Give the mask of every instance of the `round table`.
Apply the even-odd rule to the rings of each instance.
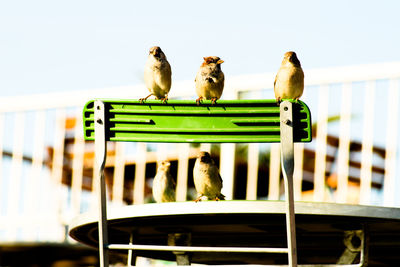
[[[156,203],[126,206],[115,208],[108,207],[109,244],[128,244],[132,234],[134,244],[168,245],[168,234],[184,233],[191,234],[191,246],[229,247],[268,247],[283,248],[287,247],[285,213],[285,202],[279,201],[206,201],[197,203],[193,202]],[[393,266],[400,262],[400,209],[383,207],[326,203],[295,202],[296,220],[296,232],[299,264],[323,264],[336,263],[345,250],[344,239],[345,234],[352,231],[363,230],[368,244],[368,266],[380,266],[384,265]],[[287,254],[277,253],[260,253],[190,252],[191,262],[209,264],[287,264]],[[74,239],[91,246],[98,247],[98,215],[94,213],[86,213],[77,217],[70,226],[70,234]],[[137,250],[135,255],[166,260],[175,260],[175,255],[168,251],[143,251]],[[120,250],[111,250],[111,253],[127,253]]]

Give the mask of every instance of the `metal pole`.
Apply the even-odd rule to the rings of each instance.
[[[127,266],[135,266],[136,262],[136,255],[135,257],[132,249],[129,249],[128,252]],[[133,245],[133,231],[130,236],[130,240],[129,245]]]
[[[128,244],[110,244],[108,248],[115,250],[129,250],[152,251],[161,251],[184,252],[213,252],[220,253],[218,252],[241,253],[266,253],[283,254],[288,253],[288,248],[273,248],[251,247],[202,247],[192,246],[160,245],[150,245]]]
[[[98,182],[98,194],[99,216],[98,228],[99,234],[99,255],[100,267],[109,267],[109,257],[107,223],[107,215],[106,204],[107,200],[106,195],[106,189],[105,182],[104,171],[106,156],[106,141],[105,118],[105,107],[104,102],[99,100],[95,100],[94,104],[95,132],[95,166],[97,174]]]
[[[281,140],[281,159],[285,185],[286,216],[287,235],[288,251],[288,265],[292,267],[297,267],[297,256],[296,235],[295,218],[294,201],[293,184],[294,162],[293,126],[293,103],[284,100],[280,105],[280,118]]]

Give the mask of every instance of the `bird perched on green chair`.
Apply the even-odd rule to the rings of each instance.
[[[282,99],[293,99],[298,100],[302,96],[304,88],[304,74],[299,60],[295,52],[290,51],[285,53],[281,66],[275,78],[274,87],[275,97],[278,103],[280,103]]]
[[[154,177],[152,190],[154,199],[157,203],[166,202],[175,202],[175,190],[176,184],[170,172],[170,161],[162,161],[159,165],[157,171],[156,176]]]
[[[216,56],[210,56],[208,57],[204,57],[204,60],[197,73],[195,80],[196,92],[199,97],[196,101],[198,105],[202,99],[211,100],[213,105],[221,96],[224,88],[224,74],[221,69],[221,65],[224,61]]]
[[[221,194],[222,184],[222,179],[219,173],[219,170],[208,152],[203,151],[199,153],[199,154],[196,160],[193,171],[193,176],[194,182],[198,197],[195,201],[208,200],[225,200],[225,195]]]
[[[168,99],[168,94],[170,90],[171,86],[171,77],[172,73],[171,71],[171,67],[163,51],[158,46],[150,47],[148,58],[145,65],[144,74],[144,78],[145,84],[149,91],[150,91],[150,95],[144,98],[140,98],[141,103],[146,100],[152,95],[154,95],[156,99],[160,99],[165,103]]]

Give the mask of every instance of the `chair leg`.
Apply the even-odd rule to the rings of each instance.
[[[105,164],[107,147],[106,148],[105,117],[105,110],[104,101],[96,100],[94,104],[95,132],[95,154],[96,176],[98,180],[98,191],[99,219],[99,223],[98,227],[99,233],[99,255],[100,267],[109,267],[108,238],[107,226],[106,193],[106,189],[104,173],[104,168]]]
[[[284,100],[280,105],[280,119],[281,141],[281,158],[283,174],[285,182],[286,217],[288,252],[288,263],[290,267],[297,267],[297,257],[296,234],[294,200],[293,184],[294,162],[293,126],[293,103]]]

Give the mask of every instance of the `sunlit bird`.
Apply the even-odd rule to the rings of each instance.
[[[175,202],[175,189],[176,185],[175,181],[170,173],[170,161],[162,161],[159,165],[157,171],[156,176],[154,177],[152,190],[154,199],[157,203],[166,202]]]
[[[159,46],[155,46],[150,48],[148,58],[144,70],[144,78],[145,84],[148,89],[150,93],[147,97],[139,99],[141,103],[146,100],[151,96],[154,95],[156,99],[160,99],[165,103],[168,99],[168,94],[170,90],[171,86],[171,75],[172,77],[171,67],[165,55]]]
[[[213,105],[221,97],[224,87],[224,74],[221,69],[221,65],[224,61],[218,57],[214,56],[204,57],[204,61],[200,67],[195,79],[196,91],[199,98],[195,100],[198,106],[202,99],[211,100]]]
[[[285,53],[281,66],[275,78],[274,85],[274,89],[276,101],[280,103],[282,99],[293,99],[297,101],[303,94],[304,86],[304,74],[299,61],[295,52],[290,51]]]
[[[218,167],[215,164],[209,153],[203,151],[199,153],[199,154],[196,160],[193,171],[193,176],[194,182],[198,198],[194,201],[209,200],[224,200],[225,198],[223,194],[221,194],[222,184],[222,179],[219,173]]]

